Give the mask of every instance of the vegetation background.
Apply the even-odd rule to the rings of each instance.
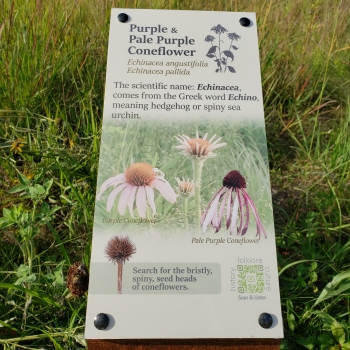
[[[0,203],[2,214],[0,222],[0,343],[7,349],[85,349],[83,337],[86,297],[69,298],[65,277],[69,266],[78,259],[88,266],[89,262],[102,112],[110,9],[114,7],[257,12],[262,75],[275,223],[277,232],[277,249],[285,333],[281,349],[350,349],[350,208],[349,204],[350,164],[349,102],[350,92],[350,2],[343,0],[276,0],[186,1],[172,0],[156,1],[68,0],[54,1],[32,0],[0,0]]]
[[[100,160],[99,177],[97,181],[97,190],[101,188],[102,183],[113,176],[122,173],[131,165],[137,162],[145,162],[165,173],[165,179],[176,189],[178,184],[176,178],[194,179],[192,160],[182,154],[174,147],[181,145],[175,136],[182,135],[187,135],[194,138],[197,130],[202,137],[208,132],[207,140],[216,134],[215,141],[221,136],[226,145],[215,150],[216,156],[205,160],[203,170],[201,196],[202,207],[203,211],[215,194],[222,186],[222,182],[225,175],[232,170],[239,170],[247,182],[247,191],[257,207],[261,218],[266,229],[270,228],[273,223],[267,154],[265,131],[265,125],[261,122],[223,120],[219,123],[214,123],[208,118],[195,121],[184,121],[180,122],[176,119],[158,122],[154,121],[150,122],[132,120],[123,122],[109,121],[104,121],[104,140],[100,148]],[[194,195],[187,199],[186,210],[184,203],[184,198],[179,198],[174,205],[163,199],[161,195],[157,194],[155,200],[157,211],[157,229],[162,227],[174,234],[172,230],[176,228],[187,236],[188,227],[197,232],[196,227],[195,200]],[[118,198],[109,214],[106,207],[107,200],[111,192],[110,187],[96,203],[94,225],[104,231],[109,228],[103,223],[103,218],[110,217],[118,217]],[[255,223],[249,226],[249,238],[255,238],[257,230]],[[121,230],[135,229],[134,225],[126,224],[123,226],[119,225]],[[131,218],[128,208],[124,213],[125,218]],[[227,233],[226,228],[215,236],[222,234],[226,237]],[[216,230],[208,229],[207,234],[213,234]],[[144,230],[143,226],[138,226],[139,230]],[[138,215],[134,205],[134,214]]]

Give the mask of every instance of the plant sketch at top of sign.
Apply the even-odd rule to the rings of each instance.
[[[232,73],[236,72],[234,68],[227,63],[232,63],[234,59],[234,56],[231,49],[238,50],[238,48],[232,44],[234,40],[238,41],[241,37],[235,33],[228,33],[227,36],[229,40],[229,45],[228,49],[222,51],[222,45],[223,41],[221,35],[229,31],[219,24],[211,29],[213,31],[218,35],[218,39],[211,35],[207,35],[204,40],[207,42],[211,43],[211,48],[207,51],[206,57],[213,58],[217,65],[216,73],[217,72],[225,73],[227,71]],[[213,41],[217,39],[217,45],[213,45]]]

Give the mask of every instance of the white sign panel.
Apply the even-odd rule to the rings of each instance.
[[[193,338],[283,338],[279,291],[277,263],[267,155],[255,13],[247,13],[113,9],[111,18],[101,148],[98,178],[85,337],[90,339]],[[98,323],[98,314],[102,314],[102,325]]]

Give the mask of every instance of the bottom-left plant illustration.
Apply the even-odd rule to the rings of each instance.
[[[134,243],[126,236],[125,237],[121,236],[114,236],[107,244],[105,249],[105,253],[108,258],[108,260],[118,264],[118,294],[122,294],[122,278],[123,264],[125,264],[125,261],[129,259],[132,255],[136,253],[136,247]]]

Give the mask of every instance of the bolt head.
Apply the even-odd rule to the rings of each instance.
[[[126,23],[128,21],[129,17],[126,13],[120,13],[118,16],[118,20],[122,23]]]
[[[258,322],[261,327],[267,329],[271,327],[273,323],[273,321],[272,316],[268,313],[261,313],[259,317]]]
[[[107,315],[103,313],[99,313],[94,319],[94,324],[97,329],[102,330],[106,329],[109,323],[109,319],[108,315]]]
[[[239,22],[242,26],[247,27],[249,26],[251,22],[248,18],[244,17],[242,17],[239,21]]]

